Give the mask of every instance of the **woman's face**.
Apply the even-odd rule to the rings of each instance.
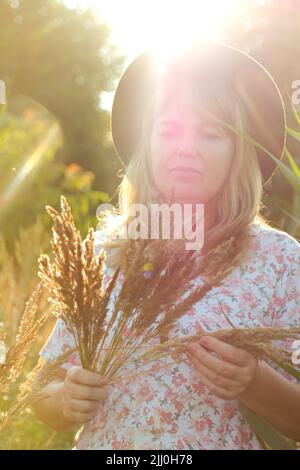
[[[150,156],[153,174],[156,184],[165,197],[170,198],[174,188],[173,201],[183,203],[207,203],[220,189],[227,177],[234,151],[234,145],[229,135],[218,124],[211,121],[201,119],[190,111],[187,97],[182,93],[176,100],[172,99],[162,113],[157,116],[153,124],[150,145]]]

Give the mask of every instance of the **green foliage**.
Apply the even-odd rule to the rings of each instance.
[[[26,407],[17,413],[10,424],[5,430],[1,432],[0,446],[0,450],[27,450],[66,449],[71,449],[74,445],[75,431],[65,432],[57,432],[37,418],[31,407]],[[19,379],[10,389],[8,394],[0,397],[0,420],[6,409],[15,402],[19,386],[25,379],[28,372],[34,367],[38,352],[41,346],[41,343],[36,343],[31,355],[28,359],[22,375]]]
[[[54,119],[45,109],[30,101],[19,98],[12,107],[14,112],[7,112],[0,126],[0,170],[2,177],[0,183],[0,222],[2,234],[11,250],[19,228],[31,226],[39,216],[46,227],[50,230],[51,222],[45,210],[46,205],[58,206],[61,192],[67,196],[73,211],[77,225],[84,238],[90,226],[97,227],[96,209],[99,204],[108,200],[108,196],[105,192],[93,189],[95,182],[95,174],[74,163],[67,165],[58,161],[59,152],[62,152],[62,137]]]
[[[66,450],[71,449],[74,445],[74,433],[68,432],[57,433],[38,419],[30,408],[27,408],[21,412],[16,419],[13,426],[9,427],[6,432],[2,434],[0,442],[0,450]]]
[[[37,0],[12,2],[8,0],[2,0],[0,4],[0,77],[5,80],[7,87],[7,102],[10,103],[14,96],[22,94],[41,104],[53,114],[60,124],[64,138],[65,151],[63,157],[66,163],[76,162],[95,173],[97,186],[110,193],[115,180],[112,174],[116,168],[117,162],[113,157],[113,150],[108,146],[109,114],[99,108],[99,96],[102,91],[112,91],[114,87],[114,80],[120,75],[124,58],[110,42],[110,31],[108,26],[94,17],[90,11],[70,10],[59,0]]]

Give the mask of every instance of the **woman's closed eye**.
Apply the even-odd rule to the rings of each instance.
[[[207,133],[203,133],[202,135],[207,138],[213,140],[217,140],[221,139],[221,136],[217,135],[219,134]]]
[[[175,137],[178,136],[179,132],[178,130],[170,130],[168,131],[162,131],[160,132],[160,136],[167,138]],[[199,135],[204,137],[210,140],[217,140],[221,139],[221,136],[217,134],[213,133],[203,132],[199,134]]]

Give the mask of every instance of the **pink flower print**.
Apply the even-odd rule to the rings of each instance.
[[[156,360],[149,370],[149,373],[155,373],[159,371],[160,371],[161,368],[163,364],[162,363],[160,360]]]
[[[206,405],[210,407],[216,407],[215,400],[213,397],[214,396],[210,394],[210,391],[205,397],[204,395],[203,403]]]
[[[120,440],[119,442],[116,438],[112,438],[111,445],[112,445],[112,449],[117,450],[123,449],[122,448],[122,444]]]
[[[195,333],[198,334],[200,334],[203,330],[203,328],[199,320],[196,320],[193,325],[194,330],[195,328]]]
[[[255,308],[257,305],[257,301],[253,294],[252,293],[248,291],[243,294],[243,299],[250,303],[248,304],[253,308]]]
[[[155,421],[154,422],[154,418],[152,415],[151,417],[146,419],[147,424],[150,426],[154,425]]]
[[[146,406],[146,407],[143,408],[143,415],[146,416],[149,414],[150,410],[150,408]]]
[[[243,285],[243,280],[237,277],[233,277],[233,278],[229,280],[229,283],[230,287],[239,287]],[[226,296],[225,292],[229,292],[228,293],[228,295],[230,295],[232,294],[232,291],[228,289],[224,289],[224,293]]]
[[[75,352],[71,354],[68,360],[68,362],[69,362],[73,365],[78,365],[78,356],[77,352]]]
[[[281,247],[276,244],[271,244],[270,246],[269,244],[268,251],[269,253],[274,255],[274,256],[282,254],[281,253]]]
[[[172,424],[173,419],[172,417],[172,413],[170,412],[166,412],[162,410],[160,410],[160,422],[161,424],[165,423],[168,424]]]
[[[210,418],[206,417],[199,420],[195,421],[195,426],[197,430],[201,432],[202,431],[206,428],[210,429],[210,428],[212,424],[212,420]]]
[[[253,247],[255,250],[259,250],[260,252],[261,248],[261,243],[259,239],[255,239],[253,242]]]
[[[129,408],[126,406],[124,406],[119,412],[117,416],[119,420],[120,419],[121,419],[127,416],[129,411]]]
[[[88,431],[91,432],[95,432],[104,427],[107,419],[105,411],[103,406],[102,405],[99,409],[97,416],[88,424]]]
[[[119,380],[121,381],[117,381],[114,385],[114,388],[118,389],[119,392],[123,395],[129,395],[131,391],[129,384],[126,378],[122,379]],[[130,380],[132,380],[131,378]]]
[[[192,383],[191,385],[194,391],[195,392],[200,395],[201,394],[205,392],[205,386],[202,384],[198,382],[199,383]]]
[[[141,387],[139,387],[137,394],[137,399],[138,401],[147,402],[153,400],[153,399],[155,396],[155,394],[152,388],[150,387],[148,382],[144,382]]]
[[[206,417],[196,421],[196,429],[200,430],[198,431],[203,431],[206,427],[206,429],[210,429],[210,428],[212,424],[212,420],[208,417]]]
[[[120,440],[120,441],[115,440],[115,443],[116,447],[113,446],[113,449],[121,450],[125,450],[134,449],[134,444],[132,440],[124,441]]]
[[[203,446],[211,444],[210,443],[211,437],[210,439],[210,435],[209,433],[205,435],[201,438],[201,442]]]
[[[165,399],[166,398],[170,401],[174,400],[175,399],[177,395],[177,391],[173,388],[168,386],[166,389],[165,395]]]
[[[268,309],[268,315],[272,320],[276,322],[277,320],[277,312],[275,306],[274,308],[275,303],[270,303]],[[274,326],[274,325],[275,324],[271,325]]]
[[[170,434],[177,434],[178,430],[178,427],[175,421],[174,420],[171,426],[171,429],[169,431]]]
[[[224,427],[225,426],[221,425],[216,428],[216,432],[219,434],[223,434],[224,432]]]
[[[284,258],[282,254],[278,255],[277,254],[276,259],[277,263],[281,264],[282,262],[283,264]]]
[[[236,313],[236,317],[241,320],[244,318],[244,314],[242,310],[244,309],[240,306],[241,310],[240,312]],[[245,306],[244,307],[245,309]]]
[[[106,274],[103,279],[105,284],[105,286],[111,281],[112,277],[112,275]]]
[[[257,269],[258,268],[252,265],[249,265],[248,268],[248,272],[251,273],[255,272]]]
[[[250,432],[241,430],[241,444],[245,443],[246,445],[249,441],[249,433]]]
[[[249,311],[247,315],[247,318],[250,320],[254,320],[255,318],[255,316],[252,311]]]
[[[220,294],[225,296],[233,294],[231,293],[233,292],[229,289],[224,287],[225,288],[220,288],[219,292]]]
[[[235,405],[228,401],[227,403],[226,401],[223,407],[221,417],[222,415],[222,419],[231,420],[233,416],[234,416],[236,412],[236,408]]]
[[[259,275],[254,278],[256,279],[254,279],[257,284],[262,284],[260,283],[264,282],[265,278],[264,274],[259,274]]]
[[[174,406],[177,412],[179,413],[183,410],[184,406],[182,402],[177,400],[175,399],[177,398],[173,398],[171,401],[171,402]]]
[[[226,304],[224,302],[220,302],[220,305],[218,305],[214,308],[214,312],[219,315],[222,315],[224,313],[226,314],[230,312],[230,307]]]
[[[196,441],[200,439],[199,438],[198,435],[196,439],[195,434],[186,432],[183,438],[183,439],[186,444],[187,445],[196,446],[198,445]]]
[[[196,308],[195,306],[193,307],[187,312],[187,316],[192,317],[196,315],[197,311],[196,312]]]
[[[179,374],[174,375],[172,379],[172,383],[177,387],[179,387],[183,384],[187,382],[187,381],[183,374],[181,373],[177,373]]]
[[[211,428],[212,424],[213,424],[212,420],[208,417],[205,418],[205,419],[207,427],[210,428]]]
[[[287,299],[283,298],[277,296],[274,296],[273,299],[274,304],[281,308],[282,307],[285,305],[286,301],[286,300]]]
[[[176,447],[179,449],[183,449],[185,448],[184,444],[181,439],[178,439],[177,442]]]

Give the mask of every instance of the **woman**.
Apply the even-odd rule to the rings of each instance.
[[[128,167],[120,187],[121,226],[117,215],[113,225],[107,216],[105,228],[96,232],[95,253],[102,247],[107,251],[107,280],[111,276],[114,267],[122,261],[127,239],[113,240],[112,234],[127,224],[130,205],[137,202],[145,204],[172,200],[180,204],[204,203],[205,224],[204,243],[201,254],[233,235],[238,238],[243,257],[240,263],[219,287],[214,288],[186,314],[182,316],[169,336],[192,334],[199,329],[209,332],[220,328],[265,326],[292,327],[300,324],[300,244],[287,233],[268,226],[259,214],[263,184],[270,180],[276,168],[272,159],[222,122],[229,123],[254,138],[280,159],[285,141],[285,113],[278,88],[266,70],[249,56],[224,44],[211,44],[196,45],[176,56],[163,68],[159,68],[148,51],[133,61],[122,76],[116,91],[112,112],[112,136],[118,154]],[[46,387],[48,397],[35,406],[39,417],[57,429],[67,429],[86,424],[76,438],[76,449],[261,449],[261,443],[239,411],[238,402],[244,403],[278,430],[294,440],[300,440],[300,387],[294,378],[245,351],[204,335],[200,344],[190,344],[189,360],[168,368],[107,387],[103,378],[81,368],[78,356],[73,354],[61,370],[61,376]],[[59,319],[53,332],[40,354],[48,361],[75,344]]]

